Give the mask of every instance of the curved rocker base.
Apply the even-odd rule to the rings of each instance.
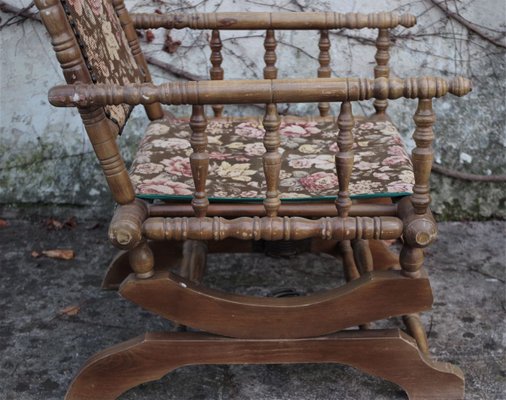
[[[396,329],[380,331],[350,331],[324,337],[301,339],[281,339],[267,340],[223,338],[207,334],[193,333],[149,333],[101,352],[89,359],[73,381],[66,395],[65,400],[113,400],[128,390],[143,383],[157,380],[178,367],[199,364],[269,364],[292,363],[336,363],[348,365],[396,384],[405,390],[410,400],[449,400],[464,399],[464,379],[460,369],[450,364],[433,361],[421,353],[411,337]]]
[[[371,271],[341,287],[324,292],[301,297],[275,298],[244,296],[205,288],[170,272],[156,272],[154,276],[148,279],[138,279],[132,274],[122,284],[119,290],[122,296],[149,311],[180,324],[215,334],[239,338],[294,338],[311,337],[329,334],[351,327],[390,317],[414,313],[429,309],[432,303],[432,295],[428,277],[414,279],[403,276],[400,271]]]

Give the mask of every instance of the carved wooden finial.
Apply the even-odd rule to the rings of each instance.
[[[275,50],[277,46],[275,35],[275,31],[271,29],[267,29],[264,44],[265,52],[264,56],[265,66],[263,71],[264,79],[276,79],[278,70],[275,66],[277,59]]]
[[[210,61],[212,65],[210,69],[210,76],[211,80],[224,80],[224,70],[221,66],[223,59],[221,52],[222,48],[222,44],[220,36],[220,31],[216,29],[212,30],[210,43],[211,51]],[[223,105],[213,105],[212,107],[215,117],[221,117],[223,112]]]
[[[349,187],[353,165],[354,156],[352,148],[354,142],[352,130],[354,126],[354,121],[352,111],[352,107],[350,102],[342,102],[340,111],[337,122],[339,129],[337,141],[338,149],[335,159],[339,188],[338,195],[336,199],[336,204],[339,217],[347,217],[352,203],[350,198]]]
[[[195,188],[194,196],[191,202],[192,206],[197,217],[205,217],[209,203],[206,193],[205,187],[208,174],[209,158],[207,151],[207,145],[208,141],[206,132],[207,122],[205,115],[204,106],[195,104],[192,108],[192,114],[190,120],[190,127],[192,131],[190,142],[193,152],[190,156],[190,162]]]
[[[330,54],[329,50],[331,45],[329,38],[329,34],[328,30],[320,30],[320,37],[318,46],[320,51],[318,59],[319,63],[318,73],[317,74],[318,78],[330,78],[331,74],[330,61],[331,61]],[[322,117],[329,115],[330,110],[330,106],[328,102],[320,102],[318,105],[319,112]]]
[[[471,92],[472,90],[472,82],[468,79],[459,76],[452,79],[449,83],[449,92],[454,95],[460,97],[465,95]]]

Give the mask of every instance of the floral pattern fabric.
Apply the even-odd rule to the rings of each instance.
[[[217,119],[209,121],[207,128],[209,161],[209,174],[206,188],[210,200],[222,200],[245,199],[257,202],[265,197],[266,184],[262,164],[262,156],[265,151],[262,141],[265,132],[260,119]],[[282,161],[279,190],[281,198],[286,200],[335,198],[338,186],[334,156],[338,149],[336,143],[337,129],[333,120],[328,118],[310,119],[288,117],[282,119],[280,128]],[[191,131],[187,121],[180,120],[171,122],[160,120],[151,123],[141,143],[130,172],[138,197],[168,200],[191,198],[194,188],[189,159],[192,149],[189,142]],[[398,131],[391,122],[361,122],[354,127],[354,164],[350,186],[351,197],[390,197],[411,193],[414,180],[411,161],[404,147]]]
[[[125,84],[130,83],[140,83],[144,82],[143,74],[134,59],[123,29],[113,6],[111,0],[61,0],[80,45],[83,51],[83,55],[95,83]],[[131,110],[131,106],[126,105],[106,106],[105,110],[108,117],[117,124],[120,129],[124,126]]]

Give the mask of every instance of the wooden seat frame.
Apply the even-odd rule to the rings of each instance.
[[[335,362],[350,365],[398,384],[414,399],[463,399],[464,381],[461,371],[452,365],[431,360],[423,326],[417,313],[431,308],[432,296],[429,281],[423,267],[423,250],[436,238],[437,228],[429,208],[429,178],[433,155],[432,146],[434,117],[431,100],[450,93],[460,97],[472,90],[469,80],[460,77],[450,80],[428,77],[399,79],[389,78],[389,30],[399,25],[410,27],[416,23],[414,16],[388,13],[369,14],[307,13],[128,14],[122,0],[112,0],[136,62],[145,73],[145,83],[124,85],[94,84],[60,0],[36,0],[68,84],[52,88],[48,96],[52,105],[78,108],[112,193],[118,205],[110,226],[109,239],[122,251],[112,263],[104,281],[104,288],[118,288],[123,297],[172,321],[211,333],[149,333],[96,354],[84,365],[69,388],[66,399],[114,399],[132,387],[159,378],[179,366],[197,364],[278,363]],[[103,105],[144,105],[151,121],[164,117],[161,104],[192,104],[190,161],[196,190],[190,204],[175,203],[156,204],[137,199],[115,139],[117,134],[104,114]],[[341,255],[348,283],[342,287],[309,296],[286,298],[261,298],[237,295],[204,288],[201,283],[208,252],[253,251],[252,241],[310,241],[310,251]],[[353,162],[352,102],[373,99],[376,112],[372,120],[386,121],[387,100],[404,97],[418,100],[415,122],[413,161],[415,181],[412,195],[396,203],[352,204],[348,189]],[[278,186],[281,159],[277,102],[317,102],[321,116],[329,115],[329,102],[340,102],[336,162],[339,186],[335,203],[281,203]],[[208,169],[205,105],[212,105],[215,116],[221,117],[224,104],[247,104],[266,103],[263,165],[267,184],[264,204],[209,204],[205,191]],[[211,29],[211,81],[171,82],[153,86],[134,29]],[[328,29],[356,28],[379,28],[374,79],[331,78]],[[220,29],[266,29],[264,80],[223,81]],[[318,78],[277,80],[275,29],[320,29]],[[377,261],[374,249],[379,240],[403,239],[400,256]],[[408,332],[368,329],[368,323],[393,316],[402,316]],[[360,330],[342,331],[358,325]]]

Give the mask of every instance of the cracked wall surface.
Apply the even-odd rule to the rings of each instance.
[[[154,1],[127,1],[128,6],[138,12],[155,10],[184,12],[239,11],[312,11],[369,12],[386,11],[409,12],[417,15],[418,25],[412,29],[394,29],[390,65],[393,76],[427,75],[448,76],[459,74],[472,78],[474,89],[469,96],[460,99],[449,97],[435,101],[435,111],[437,116],[435,150],[436,162],[451,169],[477,174],[494,175],[506,173],[505,149],[506,145],[505,118],[506,71],[505,60],[506,5],[502,0],[442,2],[442,7],[459,14],[465,23],[449,16],[431,0],[409,1],[384,0],[376,2],[361,0],[343,2],[298,0],[265,2],[259,1],[206,0],[198,2],[176,0]],[[0,63],[0,203],[17,205],[46,204],[103,207],[111,207],[112,203],[81,122],[75,110],[52,108],[46,100],[49,87],[64,81],[44,28],[38,21],[27,20],[19,24],[6,27],[0,31],[1,56]],[[433,210],[447,219],[506,217],[506,184],[488,183],[472,183],[432,174]],[[209,32],[183,30],[170,32],[174,44],[170,53],[161,50],[167,33],[161,30],[154,32],[154,40],[148,44],[145,34],[141,40],[143,48],[150,58],[168,63],[188,74],[205,77],[209,75]],[[373,76],[376,31],[371,30],[338,30],[331,33],[332,76]],[[225,78],[261,78],[263,65],[263,32],[259,31],[222,31]],[[311,32],[279,31],[277,35],[279,77],[315,77],[318,65],[318,34]],[[141,107],[134,111],[124,133],[119,140],[124,156],[129,163],[147,120]],[[410,138],[414,126],[412,118],[416,105],[414,101],[402,100],[389,103],[390,116],[399,127],[409,146],[414,146]],[[316,105],[292,104],[280,106],[280,110],[289,113],[316,114]],[[185,79],[157,67],[151,67],[155,81]],[[226,107],[226,113],[259,114],[260,110],[254,107]],[[354,105],[354,114],[370,114],[373,110],[370,101]],[[175,115],[188,115],[188,106],[168,107]],[[3,20],[10,16],[0,13]]]

